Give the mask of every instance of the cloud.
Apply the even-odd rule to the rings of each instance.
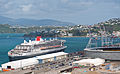
[[[95,18],[105,16],[116,15],[120,16],[118,13],[119,11],[120,13],[119,7],[120,9],[120,0],[0,0],[0,17],[1,15],[4,16],[16,18],[32,18],[39,19],[48,18],[59,19],[71,21],[76,22],[80,22],[81,24],[80,20],[83,20],[83,17],[85,22],[88,18],[95,16],[93,17]]]
[[[70,0],[61,0],[62,3],[66,3]]]
[[[2,4],[2,8],[0,8],[1,10],[5,11],[5,13],[14,11],[19,12],[21,12],[21,14],[28,13],[28,14],[32,12],[28,12],[32,9],[34,12],[39,13],[37,12],[51,13],[49,12],[53,13],[51,12],[57,13],[62,12],[66,13],[70,12],[68,13],[79,11],[85,10],[90,6],[92,5],[92,2],[85,1],[79,0],[74,0],[76,1],[72,0],[59,0],[61,1],[57,0],[35,0],[37,1],[31,0],[4,0],[8,2],[5,2],[1,0],[0,1],[1,1],[3,5]]]
[[[76,3],[70,3],[68,4],[68,8],[73,9],[73,10],[78,9],[78,10],[81,9],[86,9],[92,5],[94,3],[90,2],[78,2]]]
[[[22,6],[22,11],[25,12],[29,12],[31,10],[32,6],[32,4],[27,4],[29,5],[22,5],[21,8]]]

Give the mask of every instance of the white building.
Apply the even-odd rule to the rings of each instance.
[[[3,64],[2,63],[2,68],[7,69],[7,68],[11,68],[15,69],[20,68],[27,66],[33,65],[34,64],[38,64],[40,62],[34,58],[29,58],[31,59],[26,59],[14,61]]]
[[[7,68],[12,69],[16,69],[25,67],[30,66],[36,64],[48,62],[58,60],[64,58],[66,58],[68,53],[60,52],[57,53],[47,54],[46,55],[38,56],[32,58],[24,59],[15,61],[7,62],[9,63],[2,64],[2,68],[5,69],[9,69]]]
[[[73,66],[76,65],[74,66],[79,65],[90,66],[94,66],[92,65],[97,66],[102,64],[106,61],[103,59],[97,58],[95,59],[84,59],[77,61],[73,62]]]

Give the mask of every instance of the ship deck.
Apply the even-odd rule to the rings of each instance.
[[[120,47],[97,47],[93,48],[86,48],[87,50],[94,51],[120,51]]]
[[[120,47],[102,47],[100,48],[101,47],[97,48],[94,50],[98,50],[109,51],[120,51]]]

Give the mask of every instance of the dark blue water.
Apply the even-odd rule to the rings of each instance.
[[[18,44],[22,43],[24,39],[22,36],[24,35],[22,34],[0,34],[0,65],[9,61],[8,55],[8,51],[12,49]],[[67,49],[64,49],[66,50],[64,51],[69,53],[78,51],[83,50],[86,46],[88,42],[89,39],[85,37],[69,37],[67,38],[58,38],[61,39],[67,40],[66,41],[65,45],[68,46]]]

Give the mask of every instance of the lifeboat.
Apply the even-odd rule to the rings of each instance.
[[[46,49],[48,47],[42,47],[39,49],[43,50],[41,49]]]

